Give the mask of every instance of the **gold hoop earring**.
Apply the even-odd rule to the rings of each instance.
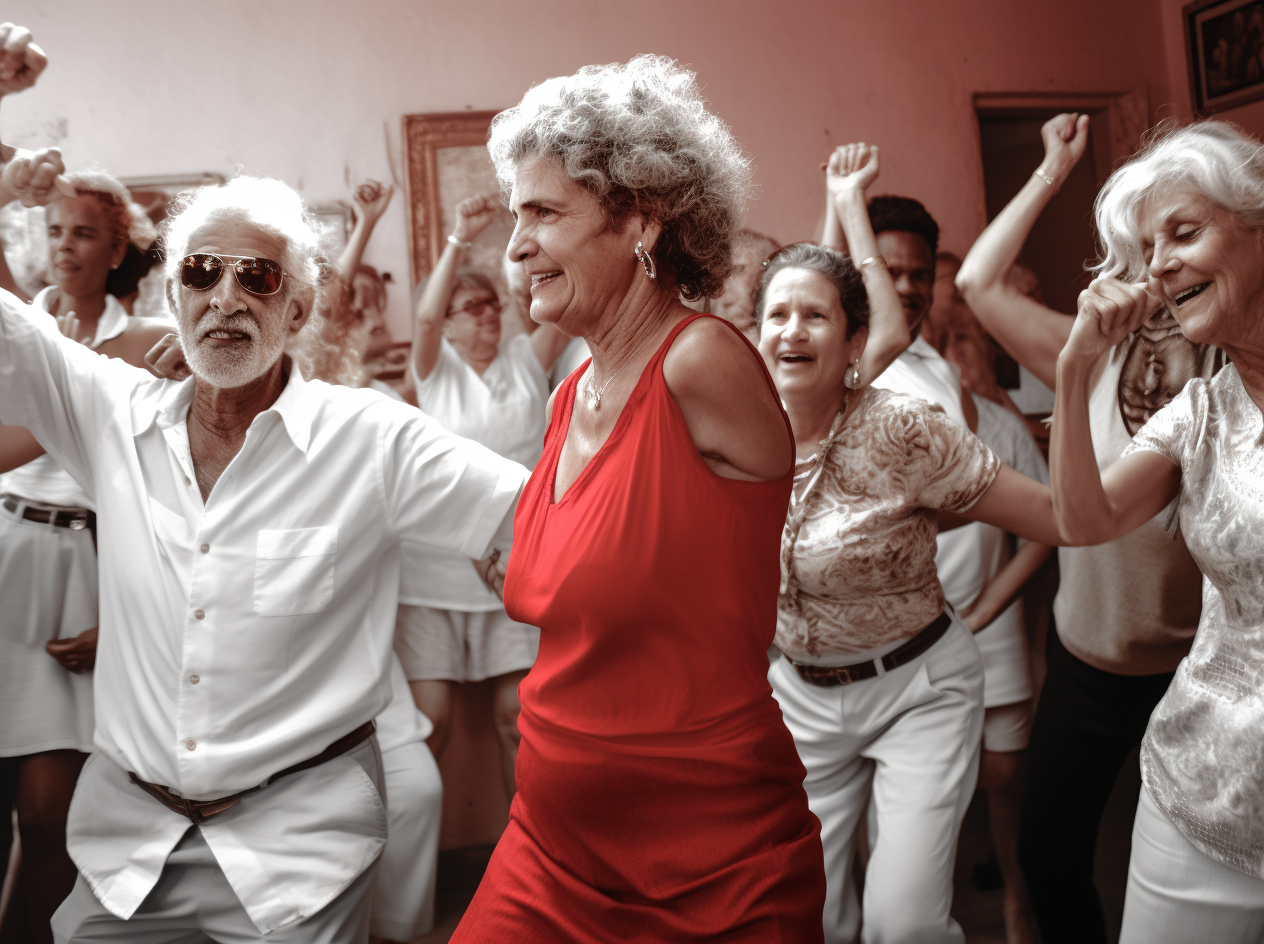
[[[641,241],[638,241],[637,245],[634,251],[634,255],[641,264],[648,278],[652,280],[656,280],[656,265],[653,256],[649,251],[645,250]]]
[[[857,358],[846,371],[844,378],[845,386],[849,389],[854,390],[860,387],[861,381],[861,377],[859,369],[859,358]]]

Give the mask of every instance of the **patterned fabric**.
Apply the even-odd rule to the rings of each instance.
[[[1176,505],[1176,521],[1193,558],[1204,575],[1201,618],[1190,655],[1180,664],[1169,690],[1152,715],[1142,748],[1143,778],[1155,802],[1197,849],[1241,871],[1264,878],[1264,617],[1264,416],[1248,395],[1234,366],[1228,365],[1211,381],[1195,379],[1137,433],[1125,455],[1142,449],[1158,453],[1181,467],[1181,489]]]
[[[793,660],[833,665],[912,637],[940,614],[945,602],[935,569],[937,510],[964,511],[974,504],[996,477],[1001,463],[974,435],[952,421],[942,409],[915,398],[874,387],[866,389],[846,423],[841,412],[815,455],[797,463],[795,488],[783,541],[781,588],[776,646]]]

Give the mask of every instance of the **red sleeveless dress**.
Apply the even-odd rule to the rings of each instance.
[[[794,472],[768,484],[717,476],[701,458],[662,374],[665,354],[690,317],[675,328],[646,367],[607,441],[561,499],[554,503],[554,479],[582,368],[570,375],[558,392],[542,456],[519,502],[504,596],[510,616],[542,628],[538,659],[519,689],[521,705],[516,797],[488,870],[452,941],[482,944],[545,942],[821,942],[825,886],[818,820],[810,813],[802,783],[805,773],[766,679],[779,582],[779,546]]]

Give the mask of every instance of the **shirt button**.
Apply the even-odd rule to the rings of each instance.
[[[190,738],[185,745],[187,750],[191,751],[195,750],[196,746],[196,742]]]
[[[195,618],[199,620],[203,620],[205,616],[204,610],[200,609],[196,609],[194,613]]]
[[[195,685],[200,682],[200,676],[196,674],[192,674],[189,679],[190,683]]]
[[[209,543],[203,543],[200,547],[200,551],[204,554],[209,553],[210,547]]]

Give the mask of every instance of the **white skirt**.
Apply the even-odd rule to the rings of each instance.
[[[0,756],[20,756],[57,749],[91,751],[94,726],[91,673],[76,675],[63,668],[44,648],[50,640],[73,637],[98,625],[98,590],[96,554],[89,530],[73,530],[18,519],[0,505],[0,719]]]

